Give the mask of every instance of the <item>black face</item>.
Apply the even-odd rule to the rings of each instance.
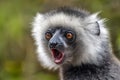
[[[68,52],[70,51],[68,50],[74,49],[74,46],[73,45],[75,44],[76,36],[75,32],[73,30],[64,28],[52,28],[54,29],[50,29],[46,31],[45,36],[45,37],[48,42],[48,46],[51,52],[51,54],[53,58],[55,63],[57,64],[61,64],[63,62],[64,58],[65,56],[66,58],[66,54],[69,54]]]

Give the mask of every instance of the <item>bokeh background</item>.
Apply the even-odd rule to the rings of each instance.
[[[115,55],[120,59],[120,0],[0,0],[0,80],[57,80],[59,79],[56,70],[55,72],[46,70],[41,67],[37,59],[36,51],[35,50],[35,46],[33,43],[34,41],[31,36],[31,24],[33,20],[33,18],[36,14],[37,12],[41,12],[43,13],[49,10],[62,6],[69,6],[76,7],[88,10],[89,11],[92,13],[96,12],[101,11],[100,17],[106,18],[109,20],[105,23],[108,27],[111,34],[111,40],[112,42]]]

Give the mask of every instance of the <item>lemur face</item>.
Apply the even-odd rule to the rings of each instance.
[[[47,42],[48,48],[51,54],[52,59],[54,63],[59,64],[63,64],[67,62],[70,62],[72,60],[74,53],[74,51],[76,47],[76,35],[75,31],[69,28],[57,27],[53,28],[51,28],[46,31],[44,37],[45,35],[45,38]]]
[[[100,60],[102,60],[102,56],[107,54],[102,54],[104,51],[104,47],[105,47],[103,43],[107,43],[108,39],[108,32],[104,26],[104,19],[99,19],[101,18],[97,17],[98,13],[93,14],[89,14],[88,12],[81,10],[74,9],[68,8],[62,8],[60,9],[54,10],[47,13],[43,14],[38,13],[33,23],[33,31],[32,29],[33,34],[32,34],[35,40],[37,47],[38,58],[42,65],[47,68],[52,69],[52,68],[56,69],[62,65],[65,64],[77,65],[81,65],[81,63],[86,64],[86,63],[95,64],[99,64]]]

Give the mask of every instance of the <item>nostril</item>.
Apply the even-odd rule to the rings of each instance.
[[[49,46],[51,48],[55,48],[57,44],[58,43],[50,43]]]

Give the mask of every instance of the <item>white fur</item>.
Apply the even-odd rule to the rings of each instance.
[[[37,43],[34,43],[38,46],[37,47],[38,58],[41,63],[43,67],[51,69],[56,69],[59,67],[55,64],[53,64],[55,63],[51,61],[50,56],[49,58],[47,54],[46,54],[42,44],[42,37],[43,37],[42,33],[45,28],[46,24],[47,23],[43,22],[44,20],[44,16],[41,14],[37,14],[37,16],[36,16],[34,21],[33,24],[33,28],[32,33],[34,34],[32,34],[36,41],[35,42]]]
[[[97,16],[99,12],[94,14],[93,14],[88,17],[87,16],[84,22],[86,23],[84,23],[86,26],[87,22],[88,24],[86,27],[86,28],[90,28],[93,29],[90,27],[94,26],[92,27],[96,26],[92,24],[93,25],[89,24],[90,23],[93,23],[98,22],[98,23],[100,27],[100,37],[96,37],[91,35],[88,34],[88,35],[84,35],[85,42],[84,42],[86,45],[85,49],[86,48],[87,49],[83,54],[82,56],[78,56],[76,63],[73,64],[78,65],[81,63],[89,63],[99,65],[99,60],[103,59],[102,58],[101,54],[96,54],[102,51],[100,50],[104,50],[100,47],[100,43],[101,45],[102,41],[107,40],[104,38],[108,38],[108,32],[105,27],[104,23],[104,19],[101,19],[98,17]],[[87,36],[89,35],[90,37]]]
[[[50,16],[46,17],[43,15],[38,13],[33,23],[33,31],[32,29],[33,34],[32,34],[36,41],[36,44],[38,48],[37,49],[38,57],[43,66],[47,68],[52,69],[52,68],[57,69],[59,66],[54,63],[47,54],[44,49],[42,43],[43,32],[50,26],[61,25],[65,27],[67,26],[68,27],[72,27],[76,29],[78,31],[83,31],[84,34],[84,32],[83,28],[85,27],[89,27],[90,26],[85,24],[89,23],[87,24],[92,23],[93,23],[97,21],[99,23],[100,29],[101,34],[100,37],[92,37],[94,36],[88,37],[89,36],[82,34],[84,35],[84,39],[85,39],[87,40],[83,43],[86,43],[86,49],[87,49],[82,56],[81,58],[79,55],[76,61],[77,62],[74,62],[75,65],[79,65],[81,62],[84,63],[93,63],[98,64],[98,63],[97,59],[101,59],[102,57],[95,53],[100,51],[102,50],[100,46],[99,46],[103,38],[103,41],[108,35],[108,33],[105,27],[104,26],[104,20],[101,20],[101,19],[97,17],[98,13],[93,14],[89,16],[84,19],[80,18],[78,18],[74,16],[65,15],[64,13],[60,13]],[[94,42],[95,40],[95,44]],[[97,45],[96,43],[97,41]]]

